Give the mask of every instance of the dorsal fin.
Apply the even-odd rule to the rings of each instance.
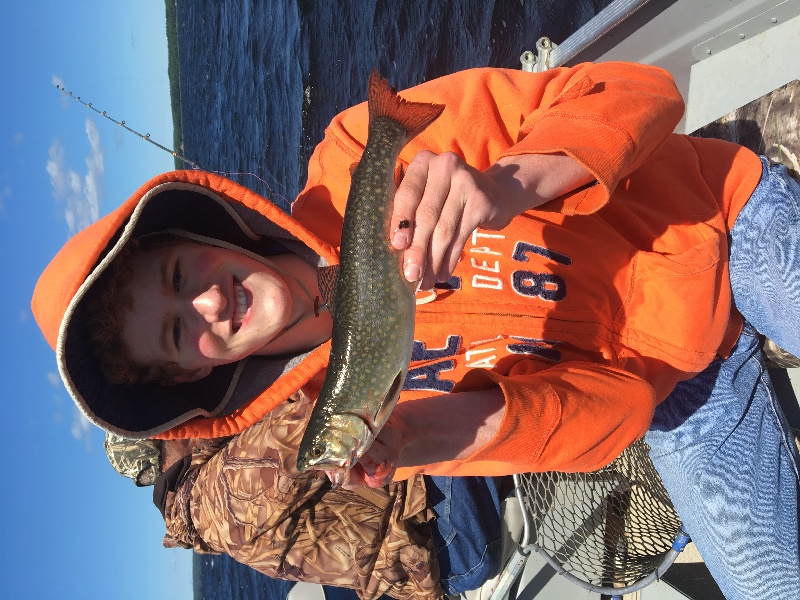
[[[370,75],[368,85],[368,103],[370,120],[376,117],[386,117],[392,119],[402,125],[405,129],[409,140],[420,133],[441,114],[445,107],[444,105],[430,103],[412,102],[405,100],[398,95],[396,89],[388,85],[388,81],[373,69]]]

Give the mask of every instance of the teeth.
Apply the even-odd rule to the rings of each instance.
[[[236,280],[234,286],[236,305],[233,317],[233,324],[237,330],[240,326],[243,320],[247,310],[247,304],[245,292],[241,285]]]

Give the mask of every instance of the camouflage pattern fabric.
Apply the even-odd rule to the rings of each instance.
[[[161,473],[161,443],[157,440],[136,440],[127,438],[108,432],[105,439],[104,446],[107,456],[113,468],[120,474],[133,480],[137,486],[152,486]]]
[[[212,448],[196,450],[188,473],[175,492],[168,493],[164,512],[167,529],[164,545],[189,547],[200,553],[223,553],[271,577],[353,588],[362,600],[371,600],[385,593],[399,599],[434,599],[443,597],[436,557],[428,521],[434,516],[427,499],[424,481],[421,476],[377,490],[333,490],[324,474],[316,471],[301,473],[296,470],[297,451],[310,413],[311,401],[299,394],[273,410],[264,419],[230,440],[220,451]]]

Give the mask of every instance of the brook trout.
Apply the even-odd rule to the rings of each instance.
[[[394,179],[395,166],[401,149],[440,115],[445,106],[434,104],[406,102],[377,72],[372,71],[368,86],[369,125],[367,142],[361,160],[353,174],[344,216],[341,245],[341,255],[331,309],[333,325],[330,361],[323,384],[299,448],[297,470],[317,469],[326,470],[336,486],[369,447],[388,418],[398,399],[409,366],[413,344],[416,284],[408,283],[402,272],[402,252],[391,247],[389,230],[396,187]]]

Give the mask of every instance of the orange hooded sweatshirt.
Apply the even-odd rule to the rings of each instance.
[[[461,390],[500,386],[506,398],[504,418],[497,436],[467,460],[397,471],[398,480],[416,473],[492,475],[534,470],[592,470],[604,465],[647,430],[655,405],[668,395],[676,383],[703,370],[718,355],[727,355],[738,335],[742,320],[732,307],[728,270],[728,230],[760,179],[759,157],[735,144],[671,134],[684,108],[670,75],[657,68],[625,63],[600,63],[539,73],[479,68],[434,80],[400,93],[405,99],[445,104],[444,114],[403,150],[399,162],[407,164],[417,151],[454,152],[477,169],[486,169],[501,157],[526,153],[566,153],[593,174],[597,182],[517,217],[505,230],[474,232],[451,279],[439,288],[436,301],[417,307],[414,352],[400,402]],[[313,396],[321,382],[329,351],[329,342],[299,357],[272,359],[254,357],[218,369],[204,382],[174,386],[143,386],[125,391],[103,384],[81,347],[81,302],[97,275],[131,235],[176,226],[251,249],[265,235],[318,266],[337,263],[343,211],[350,183],[351,166],[359,160],[367,135],[367,110],[363,103],[335,117],[312,157],[307,184],[288,217],[255,194],[225,179],[199,172],[172,172],[148,182],[121,208],[69,241],[42,276],[33,298],[34,315],[57,353],[63,379],[79,406],[96,424],[127,436],[210,437],[233,434],[254,423],[301,386]]]

